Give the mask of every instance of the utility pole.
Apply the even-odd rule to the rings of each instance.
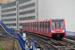
[[[16,12],[17,15],[17,19],[16,17],[17,23],[17,29],[19,29],[19,0],[16,0],[16,8],[17,14]]]

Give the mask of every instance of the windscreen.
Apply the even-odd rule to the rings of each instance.
[[[63,19],[59,20],[52,20],[52,29],[64,29],[64,23]]]

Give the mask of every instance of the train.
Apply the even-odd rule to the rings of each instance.
[[[66,30],[65,23],[65,19],[51,19],[49,20],[45,20],[39,21],[35,21],[23,22],[22,31],[25,32],[29,32],[38,34],[42,35],[56,39],[63,39],[61,38],[66,37]]]

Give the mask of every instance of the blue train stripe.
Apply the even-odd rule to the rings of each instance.
[[[32,27],[29,27],[29,31],[31,28]]]
[[[38,27],[38,31],[40,31],[40,27]]]
[[[66,28],[64,28],[65,32],[66,34]]]
[[[51,31],[51,27],[50,29],[50,33],[53,33]]]

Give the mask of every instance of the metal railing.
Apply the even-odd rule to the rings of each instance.
[[[32,48],[32,50],[34,50],[36,47],[36,41],[28,40],[25,41],[22,36],[18,33],[15,33],[15,31],[10,29],[6,27],[4,23],[1,21],[0,20],[0,25],[1,23],[0,28],[1,26],[0,31],[0,37],[10,38],[17,39],[19,42],[21,46],[22,50],[25,50],[25,42],[28,41],[29,43],[29,45],[28,49],[30,50],[31,48],[30,46],[32,46]],[[34,44],[35,44],[35,45],[34,46]],[[31,44],[32,44],[32,45],[31,45]]]

